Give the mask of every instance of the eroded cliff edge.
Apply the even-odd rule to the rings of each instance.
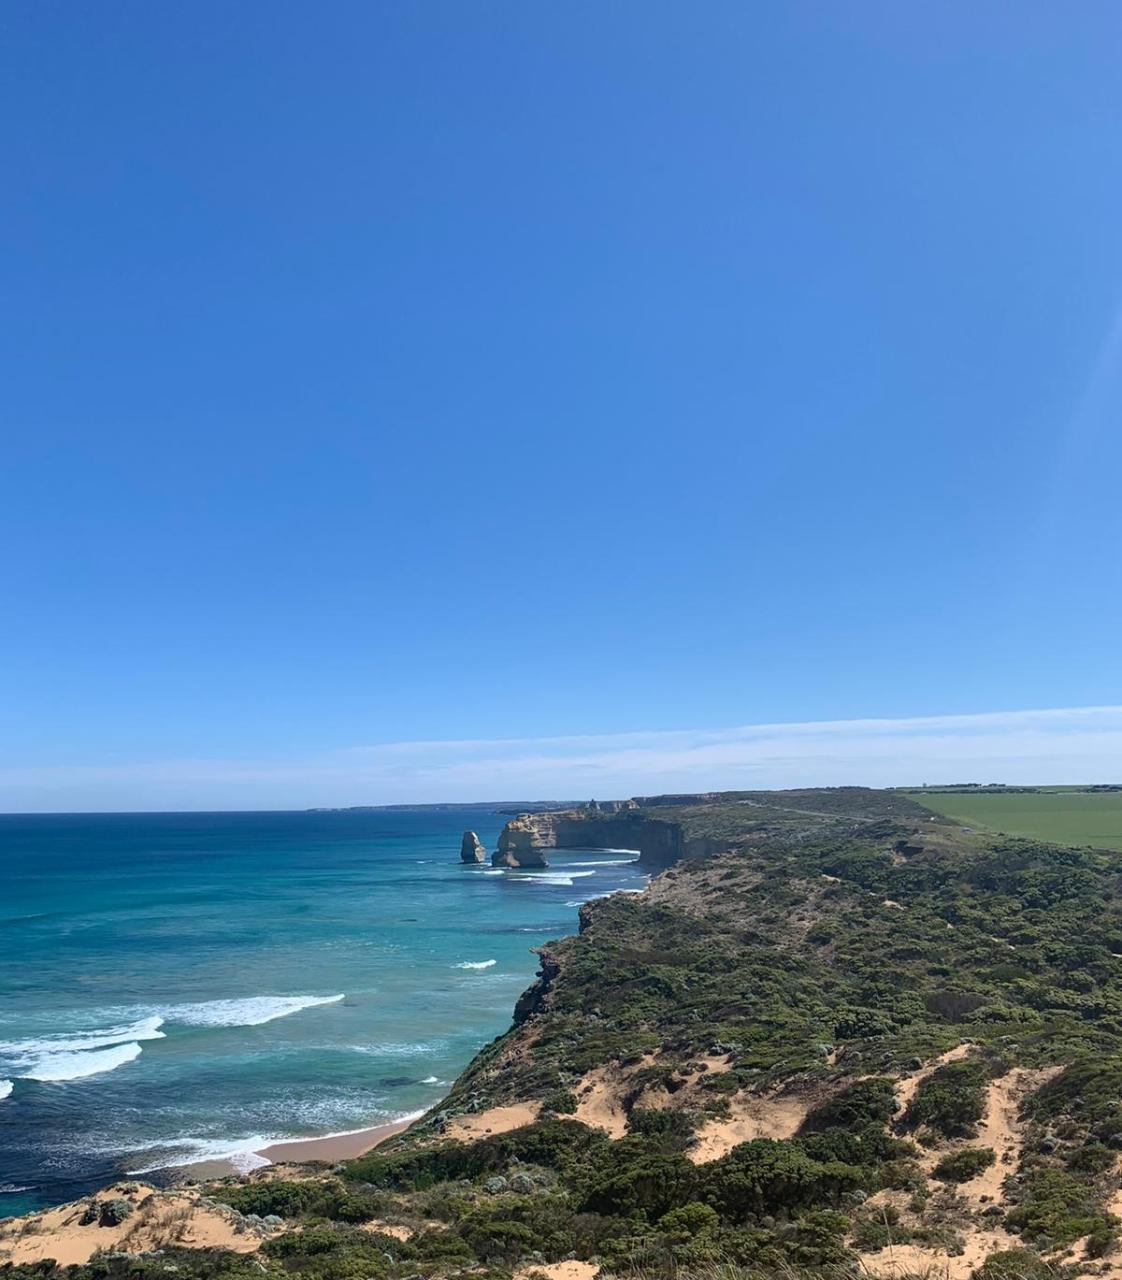
[[[705,840],[691,842],[677,822],[661,819],[635,807],[613,811],[589,808],[577,810],[520,815],[506,823],[491,861],[497,866],[546,866],[545,852],[552,849],[601,848],[638,850],[640,864],[651,870],[660,870],[671,865],[684,856],[701,856],[712,851]]]
[[[639,851],[639,865],[655,874],[683,860],[708,857],[776,837],[795,842],[827,829],[840,829],[860,815],[859,822],[902,808],[918,810],[911,802],[860,788],[834,788],[781,793],[788,803],[776,805],[776,793],[760,792],[699,793],[636,797],[628,800],[597,803],[574,809],[518,814],[505,825],[491,860],[495,866],[546,867],[546,853],[552,849],[627,849]]]

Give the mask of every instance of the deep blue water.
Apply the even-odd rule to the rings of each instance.
[[[625,852],[557,852],[548,871],[501,871],[460,865],[459,835],[471,826],[491,848],[505,819],[489,812],[416,810],[391,812],[0,816],[0,1216],[71,1198],[124,1173],[254,1149],[273,1139],[348,1131],[431,1107],[478,1048],[508,1027],[514,1002],[536,972],[534,945],[575,930],[578,905],[591,897],[645,883]]]

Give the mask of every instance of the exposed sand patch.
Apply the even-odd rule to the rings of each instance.
[[[730,1054],[708,1054],[702,1056],[697,1060],[703,1068],[702,1078],[706,1075],[721,1074],[730,1070],[732,1065],[732,1058]]]
[[[13,1220],[0,1227],[0,1262],[25,1263],[51,1259],[64,1266],[87,1262],[99,1249],[136,1253],[170,1246],[213,1247],[244,1253],[255,1252],[270,1233],[248,1230],[237,1213],[222,1206],[201,1203],[198,1193],[185,1190],[159,1191],[138,1182],[118,1183],[86,1199]],[[125,1199],[134,1208],[127,1218],[117,1226],[81,1225],[80,1220],[91,1201],[102,1202]]]
[[[625,1067],[615,1064],[593,1069],[585,1074],[573,1090],[578,1101],[575,1118],[615,1139],[626,1135],[629,1112],[636,1106],[653,1109],[688,1105],[702,1096],[707,1077],[728,1072],[734,1063],[729,1053],[709,1053],[693,1059],[674,1070],[671,1086],[657,1082],[638,1090],[635,1083],[636,1077],[645,1070],[659,1063],[661,1052],[655,1051],[644,1055],[641,1059]]]
[[[599,1264],[576,1260],[536,1265],[515,1271],[516,1280],[523,1280],[530,1275],[543,1274],[551,1280],[591,1280],[600,1270]]]
[[[627,1115],[623,1101],[626,1090],[627,1078],[618,1067],[595,1068],[586,1074],[575,1090],[578,1102],[575,1118],[587,1125],[600,1129],[614,1139],[624,1136],[627,1128]]]
[[[384,1234],[400,1241],[408,1241],[415,1233],[415,1229],[404,1224],[388,1223],[376,1219],[360,1224],[360,1229]]]
[[[990,1253],[1019,1246],[1020,1242],[1003,1232],[986,1232],[969,1235],[965,1241],[965,1251],[962,1255],[951,1256],[937,1250],[910,1244],[887,1246],[877,1253],[862,1255],[862,1264],[867,1274],[895,1280],[916,1276],[924,1277],[928,1280],[968,1280],[972,1273]]]
[[[764,1096],[738,1095],[731,1100],[732,1115],[727,1119],[710,1120],[697,1131],[695,1144],[685,1153],[694,1164],[706,1163],[721,1157],[741,1143],[760,1138],[781,1139],[793,1138],[819,1097],[774,1094]]]
[[[540,1102],[532,1101],[493,1108],[479,1113],[462,1115],[448,1121],[444,1130],[444,1136],[460,1141],[473,1141],[489,1135],[504,1133],[534,1123],[541,1108]]]

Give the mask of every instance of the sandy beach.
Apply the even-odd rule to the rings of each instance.
[[[332,1162],[353,1158],[364,1154],[392,1136],[407,1129],[414,1120],[408,1118],[389,1124],[344,1134],[276,1143],[261,1149],[257,1154],[274,1163],[286,1163],[316,1161]]]
[[[411,1116],[389,1124],[328,1136],[279,1142],[256,1150],[252,1154],[272,1164],[319,1162],[333,1163],[363,1155],[391,1137],[407,1129],[418,1117]],[[230,1158],[201,1161],[169,1170],[175,1183],[204,1181],[242,1174],[247,1171],[245,1164]]]

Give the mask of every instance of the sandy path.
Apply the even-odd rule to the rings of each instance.
[[[1023,1242],[997,1225],[971,1229],[971,1218],[989,1206],[1003,1203],[1003,1181],[1020,1165],[1024,1136],[1018,1109],[1025,1096],[1053,1077],[1060,1068],[1032,1070],[1017,1067],[988,1084],[984,1112],[976,1138],[939,1146],[937,1150],[921,1149],[920,1162],[927,1177],[944,1154],[969,1147],[990,1147],[995,1151],[996,1162],[970,1182],[957,1185],[951,1193],[960,1204],[966,1220],[962,1225],[964,1252],[954,1258],[920,1245],[897,1245],[863,1256],[862,1261],[867,1273],[880,1277],[899,1277],[914,1274],[947,1280],[966,1280],[991,1252],[1020,1247]],[[963,1057],[970,1047],[960,1046],[937,1059],[898,1085],[897,1096],[906,1105],[924,1079],[943,1063]]]
[[[987,1088],[985,1118],[979,1123],[977,1139],[967,1144],[993,1148],[996,1162],[974,1179],[960,1186],[959,1194],[976,1208],[1003,1200],[1003,1179],[1015,1172],[1020,1162],[1023,1143],[1023,1126],[1019,1117],[1020,1104],[1026,1095],[1039,1087],[1058,1073],[1059,1067],[1033,1071],[1016,1067],[1004,1076],[990,1082]]]

